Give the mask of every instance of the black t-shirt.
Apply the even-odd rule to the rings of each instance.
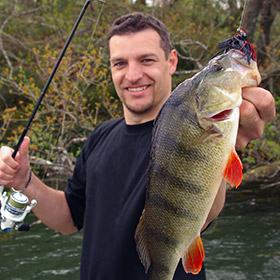
[[[78,158],[73,175],[69,179],[65,194],[74,222],[78,229],[84,228],[84,235],[81,268],[81,280],[144,280],[148,279],[137,253],[134,237],[135,230],[138,223],[144,207],[146,191],[147,170],[149,163],[153,121],[138,125],[126,125],[124,118],[105,122],[95,129],[88,139]],[[192,279],[201,280],[205,279],[204,267],[198,276],[185,273],[180,262],[173,280],[188,280]]]

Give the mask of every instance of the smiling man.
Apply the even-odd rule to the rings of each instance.
[[[171,75],[175,72],[177,64],[177,55],[175,50],[170,47],[170,51],[166,55],[160,44],[161,39],[158,33],[152,29],[147,29],[136,33],[113,36],[110,41],[110,58],[112,75],[114,84],[119,97],[123,104],[125,117],[127,124],[138,124],[147,121],[153,120],[157,114],[160,108],[170,94],[172,84]]]
[[[11,158],[13,151],[10,147],[2,147],[0,153],[0,184],[22,190],[31,199],[36,198],[37,204],[33,211],[44,224],[64,234],[70,234],[84,228],[84,236],[80,279],[85,280],[140,280],[149,279],[138,257],[134,236],[135,230],[144,207],[146,191],[146,182],[152,136],[153,121],[161,107],[171,93],[172,74],[176,71],[177,61],[176,51],[172,48],[168,32],[163,24],[152,16],[141,13],[132,13],[117,19],[113,24],[108,37],[112,78],[117,92],[123,104],[124,117],[102,123],[91,133],[78,158],[73,175],[69,179],[65,192],[55,190],[45,185],[32,173],[30,183],[29,178],[30,163],[28,153],[29,138],[25,138],[15,159]],[[261,136],[265,124],[275,116],[274,100],[270,92],[260,88],[247,88],[243,93],[243,103],[241,107],[240,127],[237,141],[239,148],[245,146],[251,140]],[[223,181],[203,229],[219,214],[224,205],[226,188]],[[204,269],[197,275],[186,275],[180,262],[174,277],[175,280],[206,279]]]

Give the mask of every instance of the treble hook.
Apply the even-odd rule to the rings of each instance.
[[[92,0],[87,0],[84,5],[81,11],[79,16],[76,21],[68,38],[55,65],[43,89],[35,107],[30,117],[26,126],[21,135],[12,155],[14,159],[16,155],[28,130],[43,99],[55,74],[66,51],[70,43],[79,24],[87,8]],[[105,3],[105,1],[101,0],[97,0],[98,2]]]

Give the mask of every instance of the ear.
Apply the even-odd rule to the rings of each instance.
[[[177,52],[174,48],[170,53],[169,56],[170,69],[170,71],[169,71],[171,75],[174,74],[175,70],[176,71],[178,61]]]

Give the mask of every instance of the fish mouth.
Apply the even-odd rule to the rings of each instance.
[[[208,118],[211,122],[217,122],[224,121],[230,119],[233,112],[233,109],[228,109],[224,110],[213,115]]]
[[[242,102],[242,98],[240,97],[238,101],[234,104],[232,104],[228,106],[224,106],[224,108],[220,110],[214,111],[211,110],[209,113],[204,115],[204,118],[207,119],[212,122],[219,122],[231,120],[236,117],[236,114],[239,114],[239,108]]]

